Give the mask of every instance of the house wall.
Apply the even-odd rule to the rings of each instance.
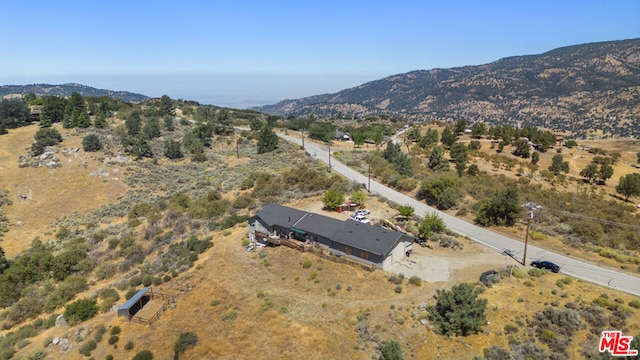
[[[382,264],[382,268],[386,270],[387,269],[394,263],[404,258],[406,251],[405,241],[399,241],[398,243],[388,256],[385,258]]]

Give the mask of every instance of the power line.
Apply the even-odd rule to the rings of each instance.
[[[543,210],[547,210],[553,212],[561,214],[568,217],[572,217],[584,220],[589,220],[598,222],[609,225],[629,228],[637,230],[640,230],[640,226],[612,221],[610,220],[595,218],[583,215],[575,214],[564,211],[543,207]]]

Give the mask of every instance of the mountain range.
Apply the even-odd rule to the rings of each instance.
[[[52,95],[65,97],[70,95],[74,92],[78,93],[83,96],[99,97],[103,96],[107,96],[129,102],[138,102],[150,99],[145,95],[124,91],[116,91],[103,89],[99,89],[84,85],[75,83],[68,83],[60,85],[41,84],[19,85],[6,85],[0,86],[0,97],[15,95],[25,95],[29,93],[33,93],[38,96]]]
[[[584,44],[559,48],[542,54],[508,57],[488,64],[444,69],[419,70],[391,76],[332,94],[326,94],[291,100],[285,100],[276,104],[254,108],[259,111],[277,115],[359,118],[383,115],[421,121],[437,120],[454,121],[463,117],[469,122],[482,121],[497,124],[524,125],[528,124],[585,136],[604,134],[623,136],[640,136],[640,125],[637,120],[640,113],[640,39],[625,40]]]

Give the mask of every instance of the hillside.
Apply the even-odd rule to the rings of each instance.
[[[585,137],[600,129],[603,133],[622,136],[640,135],[637,115],[640,111],[640,39],[585,44],[560,48],[541,54],[504,58],[488,64],[445,69],[419,70],[391,76],[332,94],[326,94],[293,100],[288,100],[255,109],[272,114],[302,116],[365,117],[373,115],[396,116],[413,120],[455,120],[464,116],[469,122],[482,121],[499,124],[523,125],[528,124],[572,133],[578,137]]]
[[[118,91],[99,89],[84,85],[73,83],[59,85],[42,84],[20,85],[4,85],[0,86],[0,97],[9,97],[19,95],[25,95],[29,93],[33,93],[39,97],[47,95],[52,95],[64,97],[68,97],[74,92],[78,93],[83,96],[97,97],[106,96],[129,102],[138,102],[150,99],[145,95],[124,91]]]
[[[1,205],[10,225],[0,242],[11,264],[0,276],[0,359],[21,358],[42,359],[129,358],[146,349],[159,359],[172,358],[177,337],[187,332],[195,334],[199,341],[180,355],[180,359],[252,359],[257,358],[378,359],[381,345],[388,340],[398,341],[407,359],[469,359],[495,347],[518,358],[596,358],[600,330],[622,329],[625,335],[640,335],[639,298],[609,288],[599,287],[559,274],[535,271],[529,266],[508,267],[514,260],[454,234],[436,234],[401,263],[403,278],[378,269],[372,271],[321,252],[301,252],[282,246],[247,252],[247,219],[271,201],[345,220],[350,214],[323,210],[322,197],[330,187],[348,195],[355,187],[298,146],[281,141],[273,152],[257,154],[257,130],[227,131],[229,123],[243,128],[252,122],[245,112],[210,108],[210,122],[201,122],[176,108],[177,116],[158,118],[159,103],[150,103],[140,118],[148,138],[138,138],[136,149],[148,144],[152,159],[141,153],[138,159],[129,145],[132,119],[141,103],[121,110],[102,128],[66,128],[57,122],[51,127],[61,133],[62,142],[51,146],[45,157],[29,154],[38,125],[10,129],[0,140],[0,188],[12,202]],[[464,337],[439,335],[425,307],[435,304],[434,294],[463,282],[473,283],[480,298],[488,300],[482,331]],[[494,153],[489,139],[483,139],[481,148],[469,161],[483,168],[479,175],[459,178],[472,189],[457,208],[473,212],[472,204],[524,174],[516,175],[521,163],[508,168],[505,161],[481,156]],[[544,187],[520,181],[523,194],[554,188],[554,199],[569,194],[572,204],[563,200],[565,208],[606,207],[619,222],[635,216],[635,209],[618,208],[604,193],[615,181],[592,191],[610,204],[563,185],[574,180],[549,184],[539,175],[531,175],[531,182],[544,182]],[[143,287],[178,296],[152,325],[128,322],[114,310]],[[570,232],[563,220],[551,231],[545,231],[541,222],[532,227],[530,242],[637,274],[639,262],[621,263],[594,252],[562,243],[561,236]],[[77,300],[95,300],[98,312],[84,321],[64,323],[55,320]],[[394,203],[368,194],[365,204],[374,219],[398,219]],[[629,166],[640,146],[637,142],[618,142],[605,150],[620,152],[619,166]],[[380,155],[373,145],[355,149],[353,143],[341,142],[335,148],[349,156]],[[562,150],[573,170],[595,155],[578,148]],[[502,272],[502,281],[487,287],[478,283],[479,274],[489,269]],[[155,297],[137,315],[148,320],[165,305]],[[103,146],[99,151],[84,151],[84,138],[96,134]],[[182,157],[169,160],[166,149],[171,140],[185,151]],[[184,139],[202,138],[207,144],[191,155]],[[493,227],[520,238],[525,230],[521,222],[512,227]],[[422,169],[414,178],[423,180],[438,174]],[[551,152],[541,155],[541,168],[550,162]],[[404,219],[405,230],[418,225],[415,219]],[[416,165],[427,153],[415,149]],[[623,237],[608,231],[601,238]],[[349,165],[365,164],[363,160],[351,159]],[[376,169],[375,177],[382,180],[384,173]],[[414,271],[421,271],[418,279],[411,280]],[[153,135],[153,124],[162,125]]]

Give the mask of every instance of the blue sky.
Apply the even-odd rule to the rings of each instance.
[[[178,1],[70,1],[4,1],[0,9],[0,85],[15,84],[77,82],[96,87],[138,92],[151,96],[167,95],[211,104],[243,107],[273,103],[283,99],[334,92],[387,76],[419,69],[444,68],[487,63],[508,56],[542,53],[558,47],[590,42],[640,38],[640,0],[526,1],[350,1],[213,1],[182,0]]]

